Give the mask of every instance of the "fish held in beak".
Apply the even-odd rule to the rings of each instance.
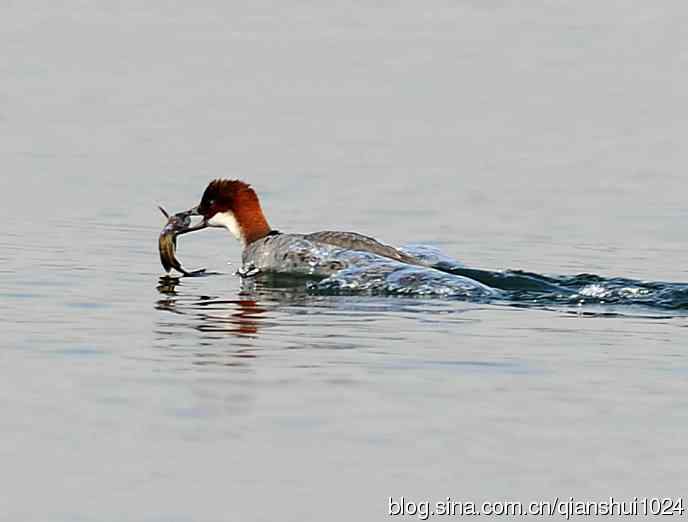
[[[176,256],[177,237],[184,234],[206,228],[207,225],[204,220],[195,225],[191,225],[191,215],[198,215],[196,208],[170,215],[162,206],[158,207],[167,220],[167,222],[163,228],[159,236],[158,246],[161,264],[167,273],[174,269],[186,276],[195,276],[204,273],[205,269],[190,271],[185,270],[179,261]]]

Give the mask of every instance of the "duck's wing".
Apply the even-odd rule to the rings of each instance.
[[[405,263],[416,265],[424,265],[421,260],[405,253],[395,247],[383,244],[371,237],[352,232],[326,231],[322,231],[304,235],[304,238],[310,241],[322,243],[346,249],[373,253],[377,255]]]
[[[442,261],[438,262],[428,262],[424,260],[410,255],[394,247],[381,243],[373,238],[356,233],[350,232],[323,231],[305,235],[304,238],[310,241],[323,243],[346,249],[368,252],[408,264],[427,267],[447,273],[468,278],[494,288],[505,290],[512,290],[547,292],[567,292],[567,289],[544,277],[523,272],[513,271],[502,272],[469,268],[460,265]]]

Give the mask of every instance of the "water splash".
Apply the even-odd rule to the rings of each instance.
[[[502,294],[499,290],[463,276],[446,273],[436,269],[412,266],[392,261],[390,262],[377,262],[372,266],[354,266],[344,269],[321,281],[308,284],[308,290],[319,293],[364,293],[374,295],[388,294],[412,296],[435,296],[459,298],[474,300],[496,299]]]
[[[500,302],[509,304],[529,306],[637,305],[665,310],[688,310],[688,283],[642,281],[623,278],[605,278],[592,274],[582,274],[571,276],[552,276],[515,270],[497,271],[473,269],[445,255],[434,247],[423,245],[408,245],[402,250],[430,266],[414,266],[369,254],[354,253],[338,250],[334,257],[353,255],[340,270],[336,270],[328,277],[318,280],[299,281],[294,284],[304,285],[308,293],[322,295],[392,295],[412,297],[439,297],[481,302]],[[330,250],[322,253],[324,259],[310,260],[315,263],[335,263]]]

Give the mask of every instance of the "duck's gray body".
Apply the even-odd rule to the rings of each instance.
[[[351,279],[383,279],[393,275],[413,274],[414,279],[427,279],[449,281],[454,286],[487,295],[496,295],[502,290],[529,290],[551,292],[560,292],[566,289],[529,275],[510,272],[498,272],[467,268],[456,262],[439,261],[430,257],[411,255],[398,248],[381,243],[373,238],[352,232],[322,231],[308,234],[289,234],[273,233],[246,246],[242,256],[243,270],[248,273],[256,272],[301,275],[322,279],[329,278],[338,278],[344,275],[357,274]]]
[[[421,260],[409,255],[394,247],[383,244],[370,237],[351,232],[322,231],[308,234],[273,234],[247,245],[242,254],[242,262],[245,268],[258,270],[264,272],[297,274],[318,277],[327,277],[343,269],[382,257],[401,263],[419,266],[426,266]]]

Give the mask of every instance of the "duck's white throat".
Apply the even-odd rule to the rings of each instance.
[[[218,212],[211,218],[207,220],[208,225],[213,227],[226,228],[245,246],[245,238],[241,228],[233,212],[228,211],[222,213]]]

